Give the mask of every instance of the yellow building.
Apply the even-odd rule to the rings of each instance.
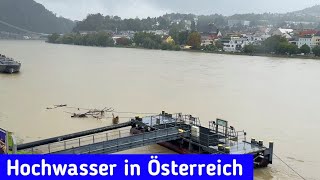
[[[319,45],[320,45],[320,32],[319,32],[313,36],[311,42],[312,40],[312,45],[313,47]]]

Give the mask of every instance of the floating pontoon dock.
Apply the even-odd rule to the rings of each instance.
[[[47,139],[30,143],[13,146],[13,152],[24,151],[34,154],[105,154],[119,152],[130,149],[155,144],[159,144],[179,153],[186,154],[254,154],[254,167],[265,167],[269,164],[272,164],[273,154],[273,143],[269,142],[269,147],[264,146],[263,141],[257,141],[254,139],[247,140],[247,135],[245,131],[236,131],[234,127],[228,125],[228,121],[218,119],[209,123],[209,127],[204,127],[200,125],[199,119],[191,115],[175,114],[169,114],[163,111],[161,114],[147,117],[136,117],[127,122],[110,126],[95,129]]]

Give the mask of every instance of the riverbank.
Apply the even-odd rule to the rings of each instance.
[[[199,50],[183,50],[186,51],[198,52],[207,53],[217,54],[232,55],[249,56],[267,57],[287,58],[305,59],[307,59],[320,60],[320,57],[313,56],[307,55],[309,56],[303,55],[286,55],[274,54],[258,53],[250,54],[238,52],[222,52],[224,51],[218,52],[207,52]]]
[[[319,60],[320,60],[320,57],[313,56],[309,55],[284,55],[276,54],[258,53],[250,54],[239,52],[234,52],[216,51],[210,51],[196,50],[186,49],[182,49],[178,51],[181,51],[186,52],[203,53],[216,54],[231,55],[248,56],[267,57],[286,58],[304,59]],[[117,48],[128,48],[139,49],[143,49],[147,50],[146,48],[133,46],[114,46]],[[163,50],[166,51],[177,51],[175,50]],[[156,50],[162,50],[160,49],[153,49]]]
[[[320,60],[320,57],[319,57],[312,55],[285,55],[275,54],[261,53],[257,53],[249,54],[241,52],[234,52],[216,51],[209,51],[197,50],[187,49],[173,50],[165,49],[167,50],[159,49],[150,49],[138,46],[121,46],[117,45],[112,47],[117,48],[126,48],[135,49],[154,50],[173,51],[193,52],[196,53],[209,53],[214,54],[233,55],[248,56],[267,57],[286,58],[306,59],[316,60]],[[83,46],[85,45],[66,44],[64,45]],[[46,43],[54,44],[58,44],[56,43],[51,43],[46,41]],[[99,46],[87,46],[90,47],[101,47]]]

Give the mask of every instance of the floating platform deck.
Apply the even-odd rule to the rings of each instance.
[[[95,129],[71,134],[25,144],[14,146],[13,151],[16,152],[20,150],[26,151],[37,154],[105,154],[119,152],[130,149],[153,144],[159,144],[181,154],[250,154],[254,155],[254,163],[255,167],[265,167],[269,164],[272,164],[273,154],[273,142],[269,143],[269,147],[264,146],[263,142],[253,139],[247,140],[247,133],[244,131],[236,131],[234,127],[228,125],[228,121],[218,119],[209,123],[209,127],[201,126],[199,119],[190,115],[174,114],[169,114],[162,112],[161,114],[147,117],[136,117],[127,122],[115,125]]]

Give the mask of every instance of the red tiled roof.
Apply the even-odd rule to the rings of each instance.
[[[300,36],[311,35],[313,35],[319,33],[317,30],[308,30],[300,32]]]

